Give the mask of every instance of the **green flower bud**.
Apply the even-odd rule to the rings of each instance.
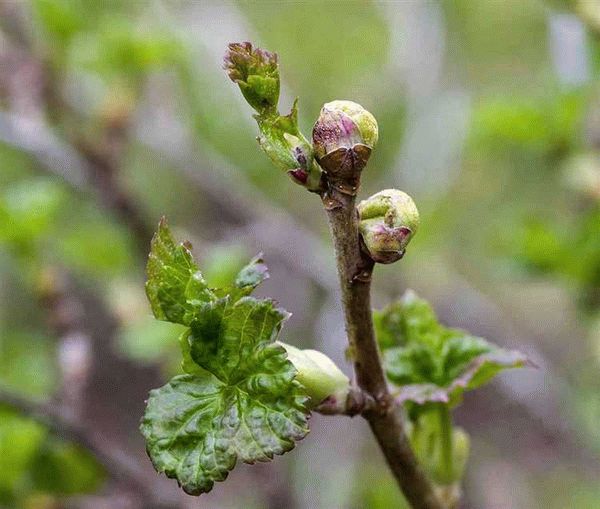
[[[233,82],[237,83],[245,99],[257,112],[262,113],[266,111],[276,111],[280,90],[280,81],[277,54],[258,48],[254,48],[250,42],[232,43],[228,45],[228,50],[224,59],[224,68]]]
[[[321,352],[309,349],[302,350],[288,344],[277,342],[287,350],[288,358],[297,370],[296,378],[305,388],[311,399],[311,406],[314,407],[330,396],[339,401],[345,401],[348,395],[350,387],[350,380],[337,366],[331,359]]]
[[[442,459],[442,449],[440,431],[435,421],[435,416],[429,415],[422,418],[420,423],[411,423],[407,428],[407,433],[414,451],[421,464],[436,483],[443,486],[450,486],[455,483],[459,483],[463,476],[470,451],[470,440],[468,434],[460,427],[452,427],[452,467],[451,472],[446,472]]]
[[[358,204],[359,221],[359,230],[364,244],[372,260],[379,263],[387,264],[395,262],[403,257],[406,247],[416,232],[419,225],[419,215],[416,205],[409,195],[401,191],[393,189],[388,189],[379,192]]]
[[[365,166],[378,139],[378,127],[374,116],[358,104],[350,101],[337,100],[325,104],[322,108],[319,116],[313,128],[313,146],[317,160],[323,169],[335,180],[342,180],[357,186],[360,173]]]
[[[461,428],[455,427],[453,431],[453,473],[455,481],[460,481],[463,477],[470,450],[470,440],[468,434]]]

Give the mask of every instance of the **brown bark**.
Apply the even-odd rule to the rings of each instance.
[[[332,190],[323,200],[327,213],[331,232],[334,242],[336,260],[341,288],[346,330],[353,360],[358,386],[374,399],[376,404],[362,414],[368,421],[387,462],[408,502],[416,509],[443,509],[443,505],[435,494],[433,485],[420,467],[408,441],[400,408],[394,402],[387,385],[374,332],[370,299],[370,284],[373,262],[361,253],[355,197]]]

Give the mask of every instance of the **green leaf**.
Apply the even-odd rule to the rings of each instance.
[[[300,131],[298,125],[298,98],[294,102],[289,115],[281,115],[278,110],[280,83],[277,55],[266,50],[253,47],[250,42],[229,44],[224,61],[224,68],[232,81],[238,85],[245,99],[258,113],[254,115],[261,133],[258,140],[261,147],[275,165],[288,173],[294,182],[314,191],[321,191],[321,170],[314,157],[312,145]]]
[[[516,351],[504,350],[485,340],[456,329],[447,328],[439,323],[432,308],[425,300],[419,298],[410,290],[400,301],[374,314],[377,337],[383,352],[386,374],[393,383],[401,387],[397,393],[398,401],[424,405],[430,403],[443,403],[454,405],[459,402],[464,391],[474,389],[486,383],[497,374],[505,369],[525,366],[529,363],[526,356]]]
[[[277,54],[258,48],[254,48],[250,42],[232,43],[228,45],[228,49],[224,61],[224,66],[231,80],[238,85],[246,101],[257,111],[262,114],[276,110],[279,98],[280,82]]]
[[[397,385],[403,385],[411,383],[426,383],[434,380],[439,379],[439,363],[434,350],[423,344],[416,343],[403,347],[392,348],[384,352],[384,359],[388,377]]]
[[[238,274],[235,281],[235,286],[241,289],[246,289],[248,288],[252,290],[255,288],[265,280],[269,278],[269,274],[268,269],[262,258],[262,254],[259,254],[246,265]]]
[[[235,278],[233,285],[222,289],[214,290],[215,295],[219,297],[224,297],[229,295],[233,303],[234,302],[252,293],[253,290],[264,281],[270,277],[268,269],[260,253],[239,271]]]
[[[211,490],[214,482],[224,480],[238,459],[247,463],[270,460],[273,456],[290,450],[307,432],[307,398],[301,385],[295,380],[296,370],[288,360],[284,348],[273,343],[287,314],[273,306],[273,302],[246,297],[234,303],[228,298],[205,304],[191,325],[189,333],[181,336],[185,365],[193,374],[178,376],[161,388],[151,391],[141,429],[147,441],[147,449],[156,469],[177,480],[187,493],[197,495]]]
[[[486,341],[481,338],[470,336],[466,334],[457,333],[456,335],[451,335],[444,343],[442,347],[442,372],[444,377],[443,382],[450,383],[460,377],[470,363],[482,355],[493,352],[496,348]]]
[[[46,430],[40,425],[16,414],[11,410],[1,407],[0,413],[0,495],[4,492],[16,494],[21,491],[29,472],[29,468],[46,436]]]
[[[393,346],[405,345],[415,337],[435,339],[440,333],[440,327],[434,312],[431,307],[425,300],[421,299],[412,291],[408,290],[399,302],[393,303],[381,311],[374,310],[374,320],[378,342],[383,350]]]
[[[231,286],[220,289],[209,289],[192,257],[189,243],[176,245],[163,218],[153,240],[148,265],[147,294],[156,318],[187,325],[179,339],[183,359],[182,367],[186,374],[174,378],[162,388],[151,391],[141,426],[148,452],[156,470],[176,479],[186,492],[197,495],[209,491],[215,482],[224,480],[238,459],[245,462],[266,461],[293,448],[296,441],[307,434],[308,398],[306,390],[296,378],[297,372],[283,347],[275,342],[283,322],[290,315],[269,300],[257,300],[247,295],[269,275],[260,254],[240,271]]]
[[[199,306],[214,299],[214,294],[208,287],[192,256],[191,250],[192,246],[189,242],[176,244],[169,230],[166,220],[163,216],[159,224],[157,233],[153,236],[147,267],[147,275],[146,292],[154,315],[157,319],[187,325],[191,322]]]
[[[263,353],[261,348],[273,342],[278,334],[282,323],[289,315],[284,311],[274,307],[272,302],[267,300],[259,301],[248,296],[232,305],[230,299],[226,298],[205,306],[202,313],[191,325],[191,333],[188,337],[191,357],[197,365],[211,372],[220,379],[232,384],[239,383],[239,379],[245,379],[248,372],[253,370],[260,361],[259,357]],[[260,376],[268,374],[264,372]]]
[[[50,179],[40,177],[20,180],[5,186],[0,193],[0,241],[6,242],[13,247],[21,247],[32,246],[38,240],[53,233],[56,226],[61,207],[66,206],[67,196],[64,189],[58,184]]]
[[[92,493],[98,489],[105,480],[106,474],[92,454],[76,445],[49,438],[41,446],[31,466],[31,477],[37,491],[63,495],[72,495],[82,493]]]

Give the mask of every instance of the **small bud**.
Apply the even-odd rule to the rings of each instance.
[[[278,66],[278,59],[276,54],[259,48],[254,48],[250,42],[232,43],[228,45],[228,50],[224,59],[224,68],[232,81],[238,84],[247,102],[259,113],[276,110],[279,98],[280,86],[280,80]]]
[[[407,433],[414,451],[421,464],[438,486],[444,486],[448,487],[460,482],[464,474],[470,450],[470,440],[468,435],[461,427],[453,427],[451,440],[452,448],[452,467],[449,473],[444,464],[441,432],[433,415],[429,414],[421,417],[417,423],[410,423],[407,427]]]
[[[359,229],[364,245],[373,261],[384,264],[392,263],[402,258],[405,252],[406,247],[416,232],[419,224],[419,215],[416,205],[409,195],[401,191],[393,189],[388,189],[379,192],[358,204],[359,219]]]
[[[325,104],[322,108],[319,116],[313,128],[313,146],[317,160],[323,169],[335,180],[344,180],[356,186],[361,171],[365,167],[378,138],[378,127],[374,116],[358,104],[350,101],[337,100]]]
[[[327,398],[332,397],[339,401],[345,401],[348,395],[350,388],[350,380],[337,366],[332,360],[320,351],[308,349],[302,350],[290,345],[281,342],[277,342],[287,351],[289,361],[293,364],[297,371],[296,379],[303,385],[311,399],[310,403],[312,407],[316,406]]]
[[[260,130],[260,135],[257,139],[261,147],[275,165],[288,173],[292,181],[314,192],[323,192],[322,170],[315,160],[312,146],[300,131],[298,121],[297,98],[289,114],[281,115],[278,110],[280,83],[277,54],[253,46],[250,42],[229,44],[224,60],[224,68],[233,82],[237,83],[245,99],[258,113],[254,115]]]
[[[455,481],[460,481],[463,477],[470,450],[470,442],[469,435],[461,428],[455,427],[453,431],[453,473]]]

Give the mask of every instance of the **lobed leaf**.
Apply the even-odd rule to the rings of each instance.
[[[304,437],[307,432],[306,419],[303,403],[304,398],[292,383],[289,393],[276,396],[258,392],[247,392],[239,387],[227,385],[206,371],[203,376],[181,375],[176,377],[163,387],[151,391],[141,429],[147,441],[147,449],[157,471],[165,473],[168,477],[176,478],[181,486],[188,494],[197,495],[210,491],[216,481],[224,481],[238,459],[247,463],[269,460],[292,449],[296,441]],[[281,354],[283,363],[286,355]]]
[[[504,369],[523,367],[528,365],[532,365],[525,355],[517,351],[509,351],[498,348],[496,351],[480,355],[472,360],[463,372],[447,386],[443,387],[430,383],[411,384],[403,385],[397,393],[397,402],[402,403],[409,401],[421,405],[429,403],[438,403],[453,404],[459,401],[464,391],[474,389],[483,385]]]
[[[163,218],[153,240],[148,265],[147,293],[156,318],[186,325],[187,329],[179,337],[183,359],[182,366],[186,374],[174,378],[163,387],[151,391],[140,429],[146,440],[147,450],[156,470],[176,479],[187,493],[197,495],[211,490],[215,482],[224,480],[238,459],[245,462],[266,461],[293,448],[295,443],[307,434],[308,400],[304,387],[295,379],[297,373],[284,348],[275,342],[283,322],[290,315],[269,300],[257,300],[247,295],[269,275],[261,256],[257,257],[241,270],[230,288],[212,290],[208,288],[194,260],[188,242],[176,245]]]
[[[306,436],[308,412],[306,406],[308,399],[301,385],[294,380],[296,372],[283,347],[273,343],[287,314],[273,306],[272,302],[245,297],[232,305],[227,297],[205,306],[197,319],[193,320],[189,333],[181,337],[182,348],[189,367],[193,365],[193,373],[176,377],[162,388],[151,391],[141,430],[147,442],[147,449],[156,469],[177,480],[187,493],[197,495],[211,490],[214,482],[224,480],[238,459],[248,463],[268,460],[293,448],[295,442]]]

